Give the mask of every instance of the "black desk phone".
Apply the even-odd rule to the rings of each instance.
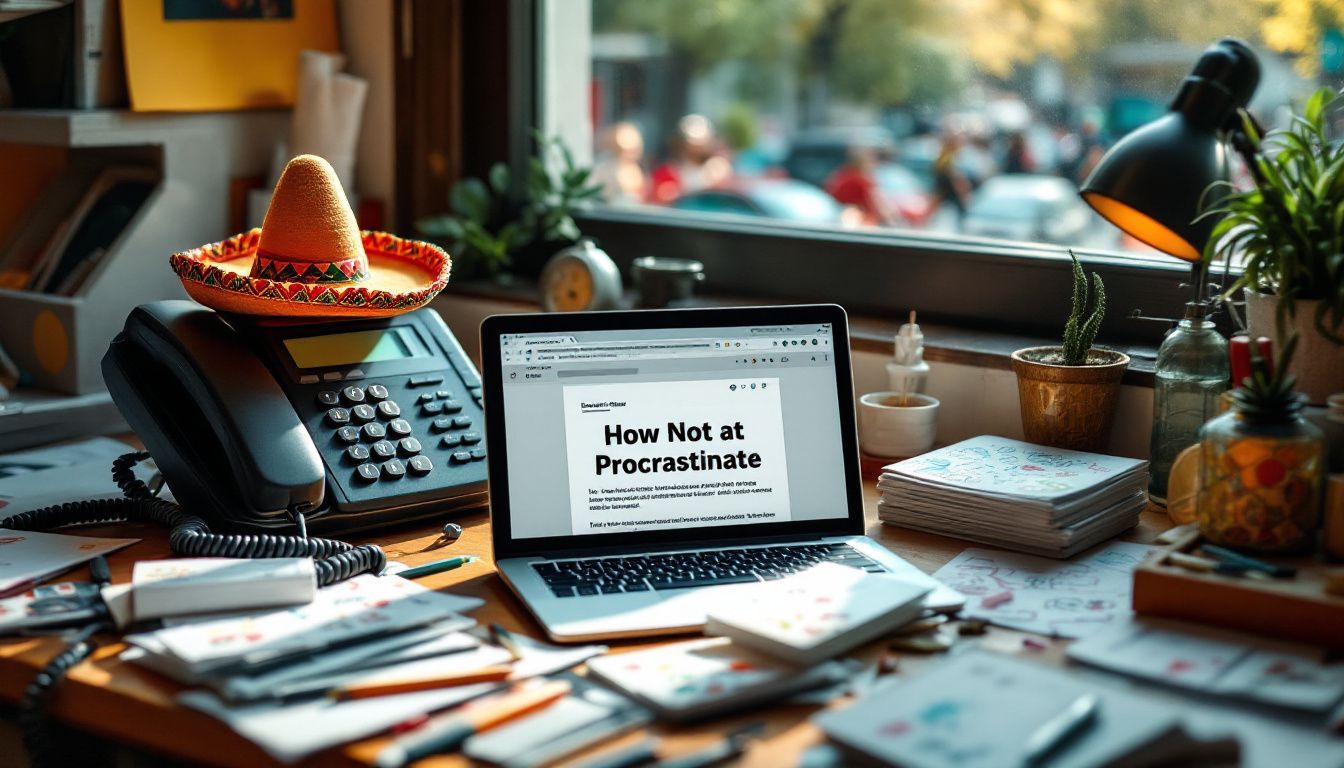
[[[134,308],[103,359],[104,378],[115,403],[154,459],[182,508],[237,529],[279,534],[294,525],[294,513],[301,513],[310,529],[326,532],[364,529],[485,504],[486,468],[480,376],[438,314],[428,308],[391,318],[308,322],[264,321],[225,316],[189,301],[162,301]]]

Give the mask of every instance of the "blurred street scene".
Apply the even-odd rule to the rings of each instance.
[[[823,226],[884,227],[1151,254],[1146,246],[1123,237],[1079,200],[1076,190],[1109,145],[1163,112],[1203,47],[1228,34],[1248,41],[1260,56],[1264,71],[1252,110],[1267,127],[1281,126],[1289,110],[1320,84],[1339,85],[1344,66],[1344,4],[1335,0],[1259,0],[1237,4],[1217,0],[592,0],[591,104],[596,170],[611,205],[662,206],[705,213],[767,217]]]

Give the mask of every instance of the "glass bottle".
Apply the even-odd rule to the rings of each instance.
[[[1198,301],[1186,304],[1186,315],[1161,344],[1156,357],[1153,419],[1150,448],[1150,499],[1165,506],[1169,473],[1173,463],[1181,451],[1197,442],[1199,429],[1217,414],[1219,397],[1227,390],[1230,375],[1227,342],[1206,317],[1206,306]]]
[[[1322,498],[1325,445],[1321,431],[1301,416],[1299,399],[1294,407],[1268,414],[1247,412],[1240,405],[1207,423],[1201,432],[1201,494],[1198,510],[1200,532],[1214,543],[1257,552],[1284,554],[1309,552],[1314,546]]]

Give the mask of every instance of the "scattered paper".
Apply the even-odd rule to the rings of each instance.
[[[100,437],[71,443],[0,455],[0,518],[18,513],[76,500],[121,497],[121,493],[111,476],[111,464],[114,459],[133,450],[127,443]]]
[[[480,607],[482,600],[428,590],[404,578],[364,575],[319,590],[311,604],[270,612],[181,625],[126,638],[130,642],[146,650],[155,659],[140,661],[180,680],[241,664],[260,664],[313,652],[363,638],[392,634],[447,619],[459,612]],[[178,666],[177,675],[168,670]]]
[[[1273,641],[1228,631],[1181,622],[1139,617],[1074,645],[1067,652],[1072,659],[1097,667],[1169,685],[1287,708],[1324,713],[1344,699],[1344,663],[1325,664],[1322,651],[1309,646]]]
[[[102,538],[13,530],[0,528],[0,596],[27,589],[44,579],[102,555],[118,550],[141,540],[132,538]]]
[[[967,596],[964,616],[988,620],[997,625],[1056,637],[1077,638],[1086,637],[1126,621],[1131,615],[1132,576],[1134,570],[1155,547],[1127,542],[1114,542],[1068,562],[1022,554],[975,548],[965,550],[934,574],[935,578]]]
[[[296,703],[266,702],[231,708],[214,694],[206,691],[190,691],[179,695],[178,702],[215,717],[280,761],[290,763],[329,747],[374,735],[422,714],[450,707],[488,693],[500,686],[494,683],[483,683],[444,689],[339,702],[324,696]]]

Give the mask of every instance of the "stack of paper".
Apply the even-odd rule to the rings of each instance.
[[[884,522],[1050,557],[1068,557],[1136,525],[1146,503],[1147,461],[1045,447],[997,436],[981,436],[885,467],[877,486],[882,493],[878,509]]]
[[[131,655],[131,660],[182,682],[191,683],[224,680],[243,671],[249,674],[310,656],[388,637],[403,636],[412,630],[460,618],[457,612],[477,608],[482,601],[425,589],[406,579],[363,575],[320,590],[311,603],[287,609],[180,622],[161,630],[126,637],[138,652]],[[475,623],[466,619],[466,628]]]
[[[791,576],[750,589],[730,591],[708,610],[705,634],[732,638],[735,642],[762,651],[784,661],[800,665],[813,665],[842,654],[916,619],[924,609],[923,598],[931,591],[928,586],[906,582],[888,574],[875,574],[832,563],[822,563]]]

